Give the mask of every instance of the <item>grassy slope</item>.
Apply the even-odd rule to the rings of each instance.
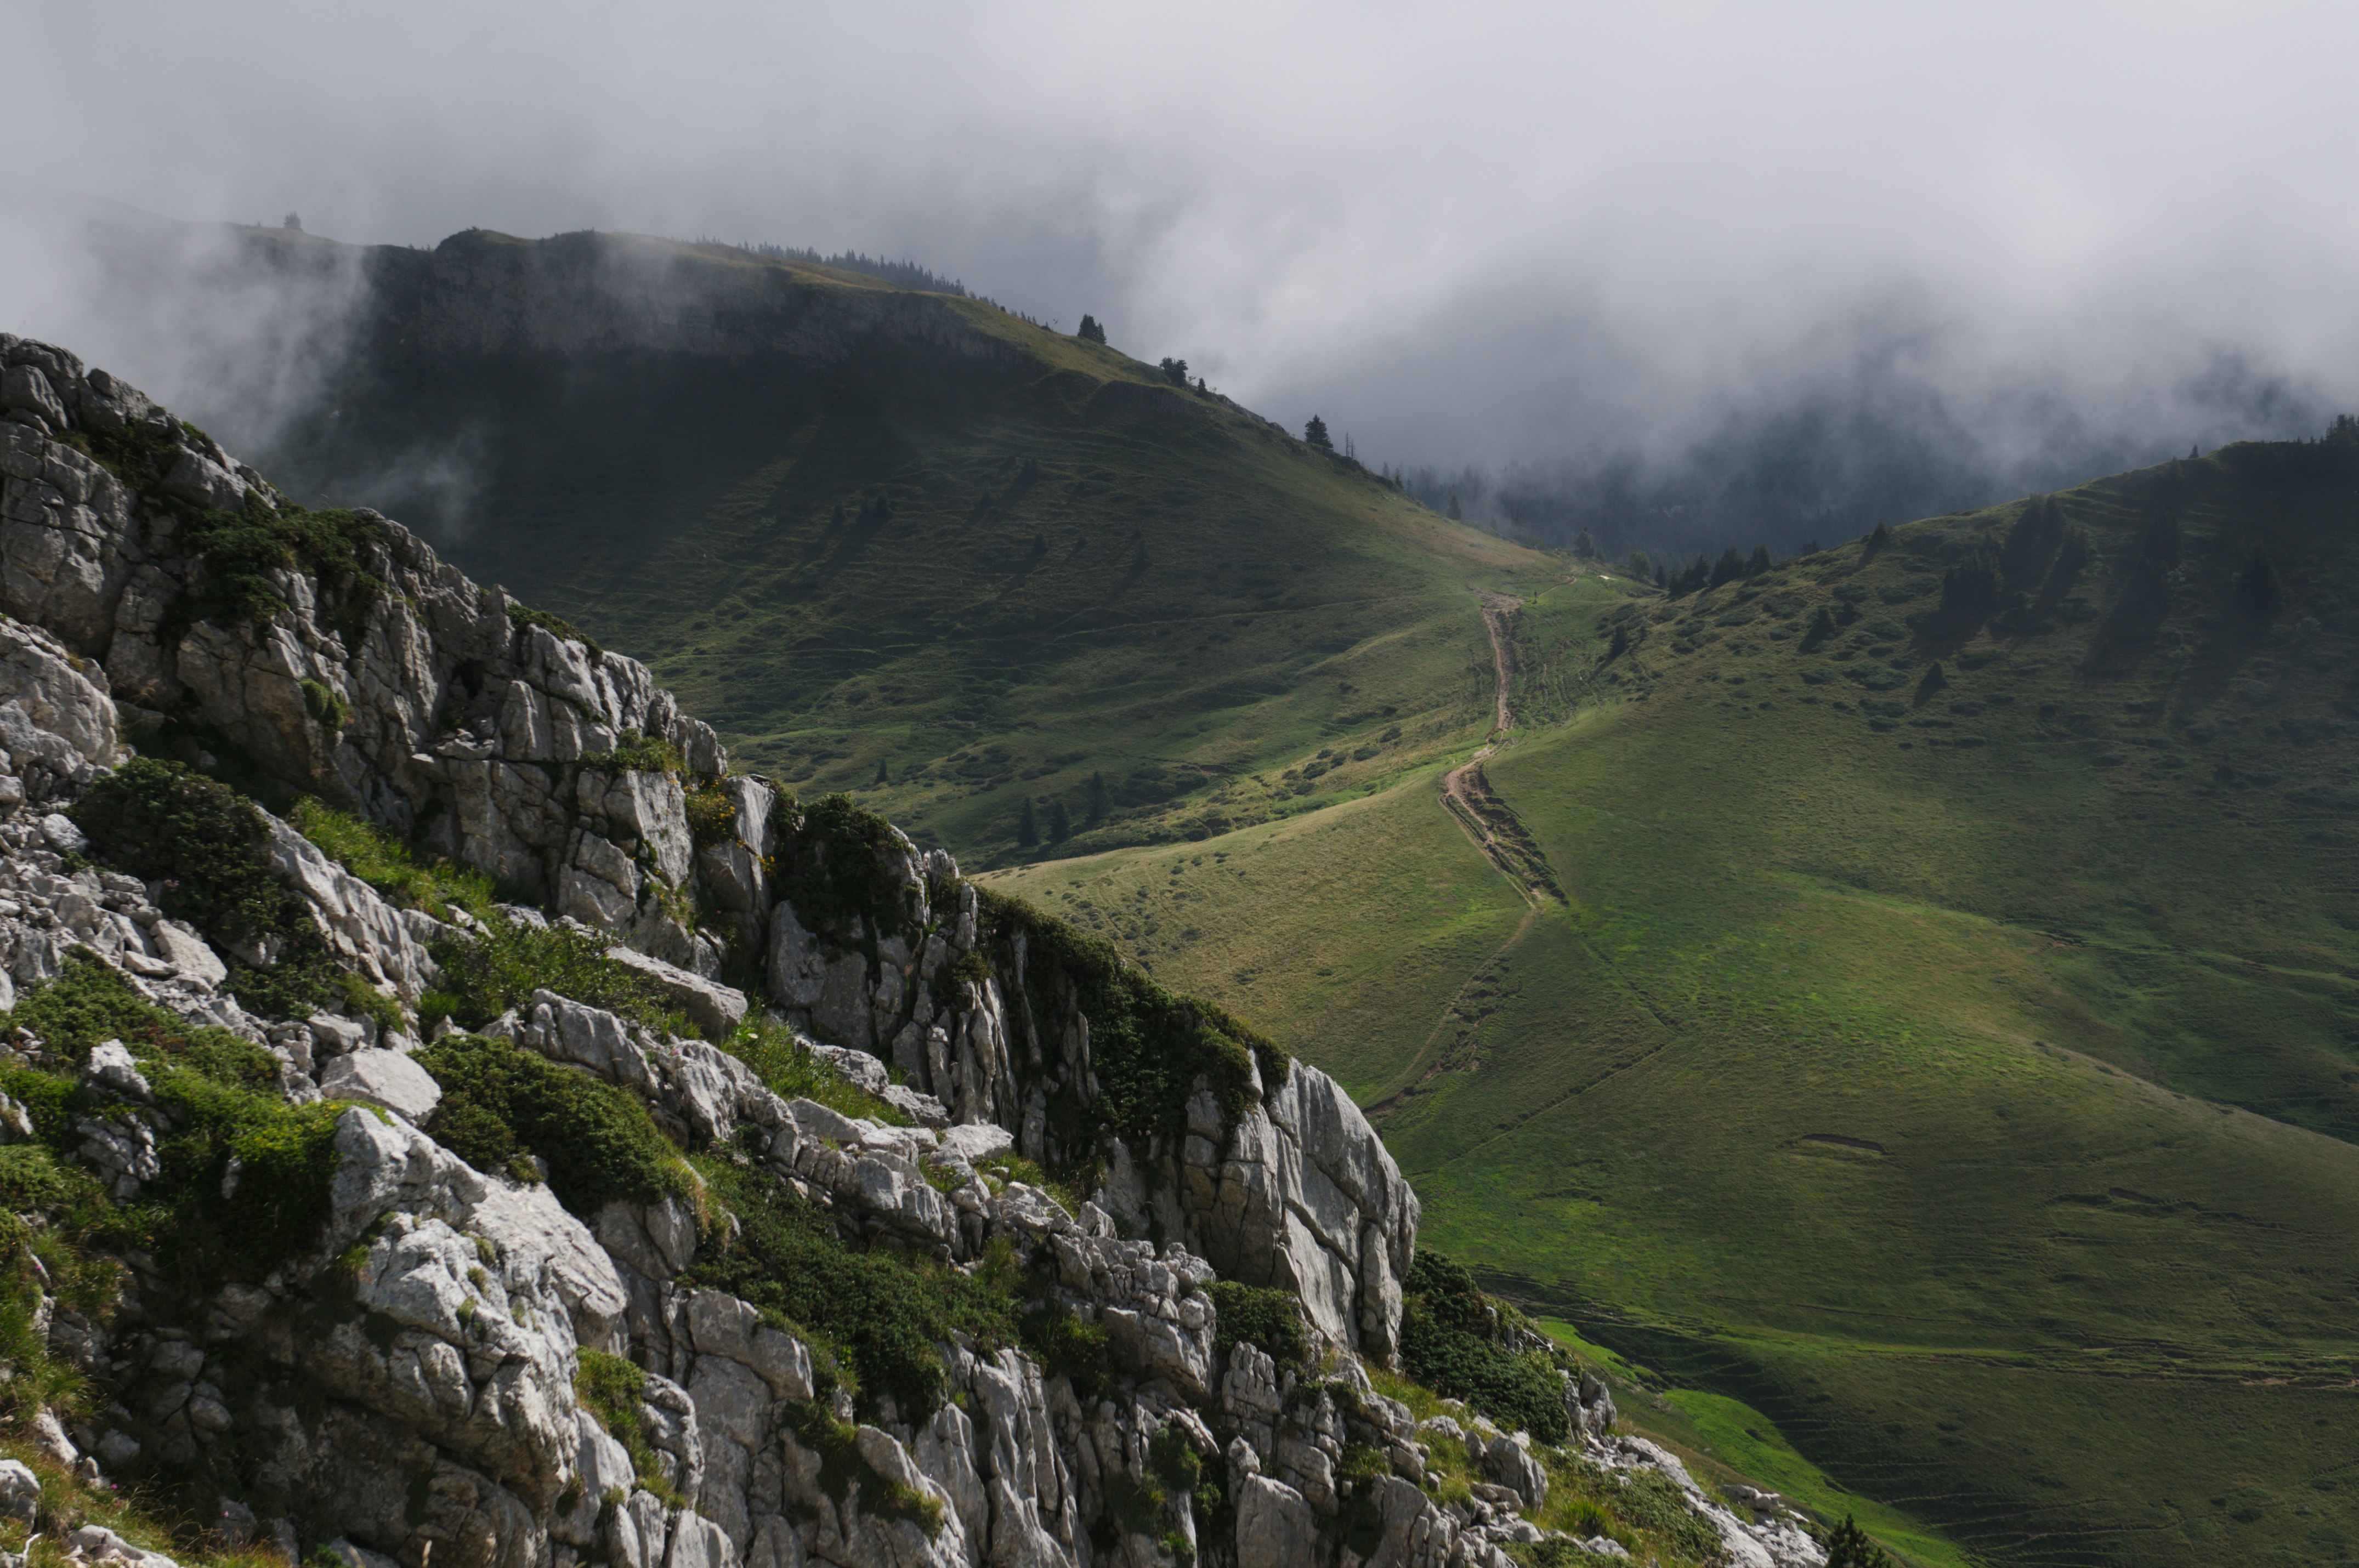
[[[1093,772],[1111,793],[1109,826],[1073,848],[1216,831],[1272,816],[1298,800],[1279,773],[1324,751],[1366,752],[1318,786],[1352,786],[1478,737],[1485,727],[1490,661],[1473,589],[1549,569],[1546,558],[1426,513],[1341,459],[1321,456],[1219,399],[1172,387],[1119,352],[1038,329],[974,300],[941,304],[1017,351],[1010,362],[875,346],[824,371],[777,356],[546,361],[519,356],[389,364],[342,421],[288,455],[296,473],[366,469],[341,432],[364,429],[375,449],[470,439],[485,475],[474,528],[440,541],[461,566],[640,656],[723,731],[739,759],[810,793],[854,787],[914,832],[979,862],[1011,852],[1021,800],[1063,801],[1078,833]],[[776,266],[825,285],[837,275],[720,254],[711,265]]]
[[[1673,608],[1613,670],[1650,694],[1526,736],[1488,768],[1574,896],[1490,965],[1472,1025],[1428,1032],[1448,997],[1436,984],[1381,1052],[1310,1013],[1277,1020],[1288,1039],[1365,1087],[1420,1079],[1386,1130],[1429,1205],[1429,1234],[1658,1366],[1749,1400],[1823,1470],[2002,1562],[2335,1562],[2359,1532],[2351,1502],[2354,1244],[2354,894],[2347,706],[2348,486],[2308,491],[2258,452],[2084,487],[2067,504],[2098,551],[2075,590],[2104,607],[2158,507],[2181,519],[2183,569],[2158,635],[2093,651],[2095,624],[1919,645],[1898,618],[1931,607],[1944,561],[2011,524],[2014,509],[1914,525],[1872,560],[1859,546]],[[1526,708],[1576,687],[1595,649],[1542,600],[1522,625]],[[2252,538],[2268,537],[2288,578],[2291,605],[2267,636],[2246,635],[2222,601]],[[1790,633],[1846,591],[1861,607],[1855,625],[1813,654]],[[1324,931],[1330,913],[1255,900],[1250,919],[1270,934]],[[1180,980],[1243,1000],[1216,962],[1186,966]],[[1936,654],[1951,686],[1916,696]]]

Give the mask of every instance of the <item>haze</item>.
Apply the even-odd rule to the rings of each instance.
[[[908,255],[1016,309],[1070,329],[1086,309],[1137,356],[1181,355],[1218,387],[1291,426],[1318,411],[1373,464],[1485,470],[1575,488],[1612,465],[1658,475],[1799,440],[1847,517],[1892,449],[1918,452],[1907,503],[2052,482],[2247,434],[2307,434],[2359,398],[2359,233],[2347,70],[2359,24],[2343,9],[2125,5],[1821,6],[1786,16],[1758,6],[700,6],[10,5],[11,178],[188,218],[273,222],[295,210],[309,229],[347,240],[428,244],[472,224],[532,236],[590,226]],[[21,232],[0,262],[0,328],[93,345],[111,367],[195,407],[220,395],[222,360],[256,327],[89,297],[70,251]],[[170,351],[161,339],[201,327],[208,358]]]

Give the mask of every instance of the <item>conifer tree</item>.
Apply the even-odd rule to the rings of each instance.
[[[1306,444],[1320,450],[1332,452],[1333,445],[1324,420],[1321,416],[1313,415],[1306,425],[1303,438]]]
[[[1584,527],[1580,533],[1574,546],[1574,555],[1583,558],[1597,558],[1598,552],[1592,535]]]
[[[1084,816],[1084,828],[1093,829],[1103,825],[1107,812],[1107,792],[1101,773],[1093,771],[1089,782],[1086,797]]]
[[[1027,795],[1022,805],[1016,832],[1016,841],[1020,848],[1029,849],[1038,846],[1039,838],[1033,800]]]
[[[1766,544],[1758,544],[1746,562],[1744,575],[1748,579],[1759,576],[1770,570],[1774,564]]]
[[[880,758],[874,781],[874,785],[882,786],[889,783],[888,764],[886,760]]]
[[[1071,836],[1071,823],[1067,807],[1060,798],[1052,802],[1048,816],[1048,838],[1052,845],[1061,843]]]
[[[1104,329],[1092,315],[1085,313],[1076,331],[1077,338],[1103,345],[1108,341]]]
[[[1826,1568],[1889,1568],[1890,1559],[1857,1525],[1854,1518],[1847,1514],[1843,1521],[1829,1537]]]

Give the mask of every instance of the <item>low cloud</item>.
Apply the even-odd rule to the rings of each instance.
[[[732,2],[678,15],[592,3],[555,28],[539,14],[427,1],[397,16],[286,2],[192,11],[159,4],[48,8],[12,23],[12,113],[31,166],[59,185],[186,218],[274,222],[288,208],[338,238],[423,244],[475,223],[531,235],[592,226],[907,255],[1033,317],[1071,326],[1090,310],[1140,358],[1180,355],[1240,400],[1295,427],[1318,411],[1370,461],[1589,485],[1615,471],[1709,490],[1731,461],[1814,474],[1829,512],[2062,482],[2087,470],[2249,435],[2300,434],[2359,399],[2359,212],[2345,155],[2359,107],[2341,79],[2359,16],[2196,6],[1601,6],[788,7]],[[318,385],[350,280],[319,276],[292,320],[236,305],[195,319],[168,287],[131,288],[17,232],[0,244],[0,327],[59,337],[186,406],[288,408]]]

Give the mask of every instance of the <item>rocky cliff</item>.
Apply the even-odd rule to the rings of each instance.
[[[0,1071],[0,1171],[26,1322],[23,1419],[52,1461],[134,1482],[227,1536],[364,1564],[888,1564],[1472,1563],[1646,1546],[1762,1564],[1821,1560],[1772,1498],[1741,1518],[1652,1445],[1614,1434],[1610,1400],[1537,1344],[1497,1353],[1545,1390],[1530,1432],[1506,1432],[1400,1379],[1419,1206],[1381,1141],[1335,1084],[1216,1008],[1171,994],[1058,922],[984,892],[843,798],[807,804],[750,775],[636,663],[456,572],[400,526],[370,512],[309,512],[133,389],[50,346],[0,341],[0,998],[15,1030]],[[1661,1509],[1617,1533],[1610,1509],[1567,1513],[1568,1487],[1614,1498],[1645,1481]],[[79,1525],[79,1555],[144,1560],[108,1527]]]

